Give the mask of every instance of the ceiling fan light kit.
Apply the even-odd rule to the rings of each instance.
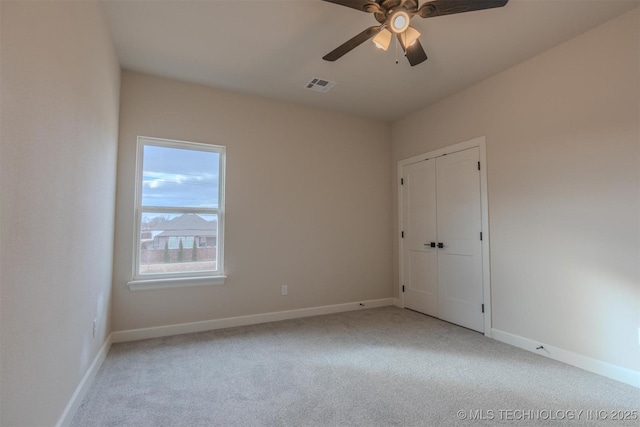
[[[372,40],[376,47],[386,51],[389,47],[392,35],[392,33],[386,29],[383,29],[375,36],[373,40]]]
[[[409,47],[415,44],[421,34],[416,29],[412,27],[408,27],[404,33],[403,32],[402,36],[404,40],[404,45],[408,47]]]
[[[323,57],[326,61],[335,61],[353,49],[371,38],[376,47],[386,51],[390,44],[392,35],[395,34],[411,66],[418,65],[426,60],[427,56],[419,40],[420,32],[414,28],[410,26],[411,20],[415,15],[426,18],[501,7],[505,6],[509,0],[438,0],[428,1],[420,5],[418,0],[325,0],[323,1],[340,5],[368,13],[372,13],[380,25],[367,28]]]
[[[389,16],[388,21],[391,31],[397,34],[404,32],[409,27],[410,19],[408,12],[402,9],[395,10],[388,10]]]

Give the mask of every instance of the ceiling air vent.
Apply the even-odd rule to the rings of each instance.
[[[336,85],[336,82],[318,78],[313,78],[305,87],[310,90],[319,92],[324,93],[328,92],[332,87]]]

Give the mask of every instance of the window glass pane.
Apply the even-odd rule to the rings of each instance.
[[[157,213],[142,213],[139,261],[139,275],[150,274],[199,272],[207,271],[212,272],[218,271],[217,262],[217,252],[218,218],[216,214],[199,214],[187,213],[183,214]]]
[[[176,206],[198,208],[218,208],[219,160],[220,153],[188,149],[184,149],[145,145],[143,156],[142,206],[158,206],[163,207]]]

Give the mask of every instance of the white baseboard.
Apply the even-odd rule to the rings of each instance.
[[[110,334],[107,338],[80,382],[75,391],[55,426],[58,427],[64,427],[69,426],[71,422],[87,393],[93,382],[98,371],[102,365],[112,344],[112,335]]]
[[[393,301],[393,305],[400,308],[404,308],[404,307],[400,299],[398,298],[394,298]]]
[[[491,329],[491,336],[497,340],[532,352],[609,378],[640,388],[640,371],[632,370],[566,350],[555,347],[526,338],[496,329]],[[537,350],[541,346],[545,348]]]
[[[243,316],[218,319],[203,321],[170,325],[113,332],[112,337],[112,342],[116,343],[169,336],[188,333],[200,332],[231,327],[243,326],[290,319],[328,314],[394,305],[394,298],[380,299],[324,306]]]

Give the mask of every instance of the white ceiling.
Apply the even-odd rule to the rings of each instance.
[[[373,15],[319,0],[101,0],[122,68],[202,84],[217,88],[387,121],[395,120],[538,54],[639,5],[640,0],[510,0],[506,7],[426,19],[415,16],[411,24],[422,33],[421,42],[430,59],[412,68],[401,54],[397,65],[393,46],[386,52],[376,49],[369,40],[333,63],[321,60],[325,54],[368,27],[377,24]],[[313,76],[334,81],[338,84],[326,94],[304,89]],[[598,61],[602,53],[593,51],[593,60]]]

